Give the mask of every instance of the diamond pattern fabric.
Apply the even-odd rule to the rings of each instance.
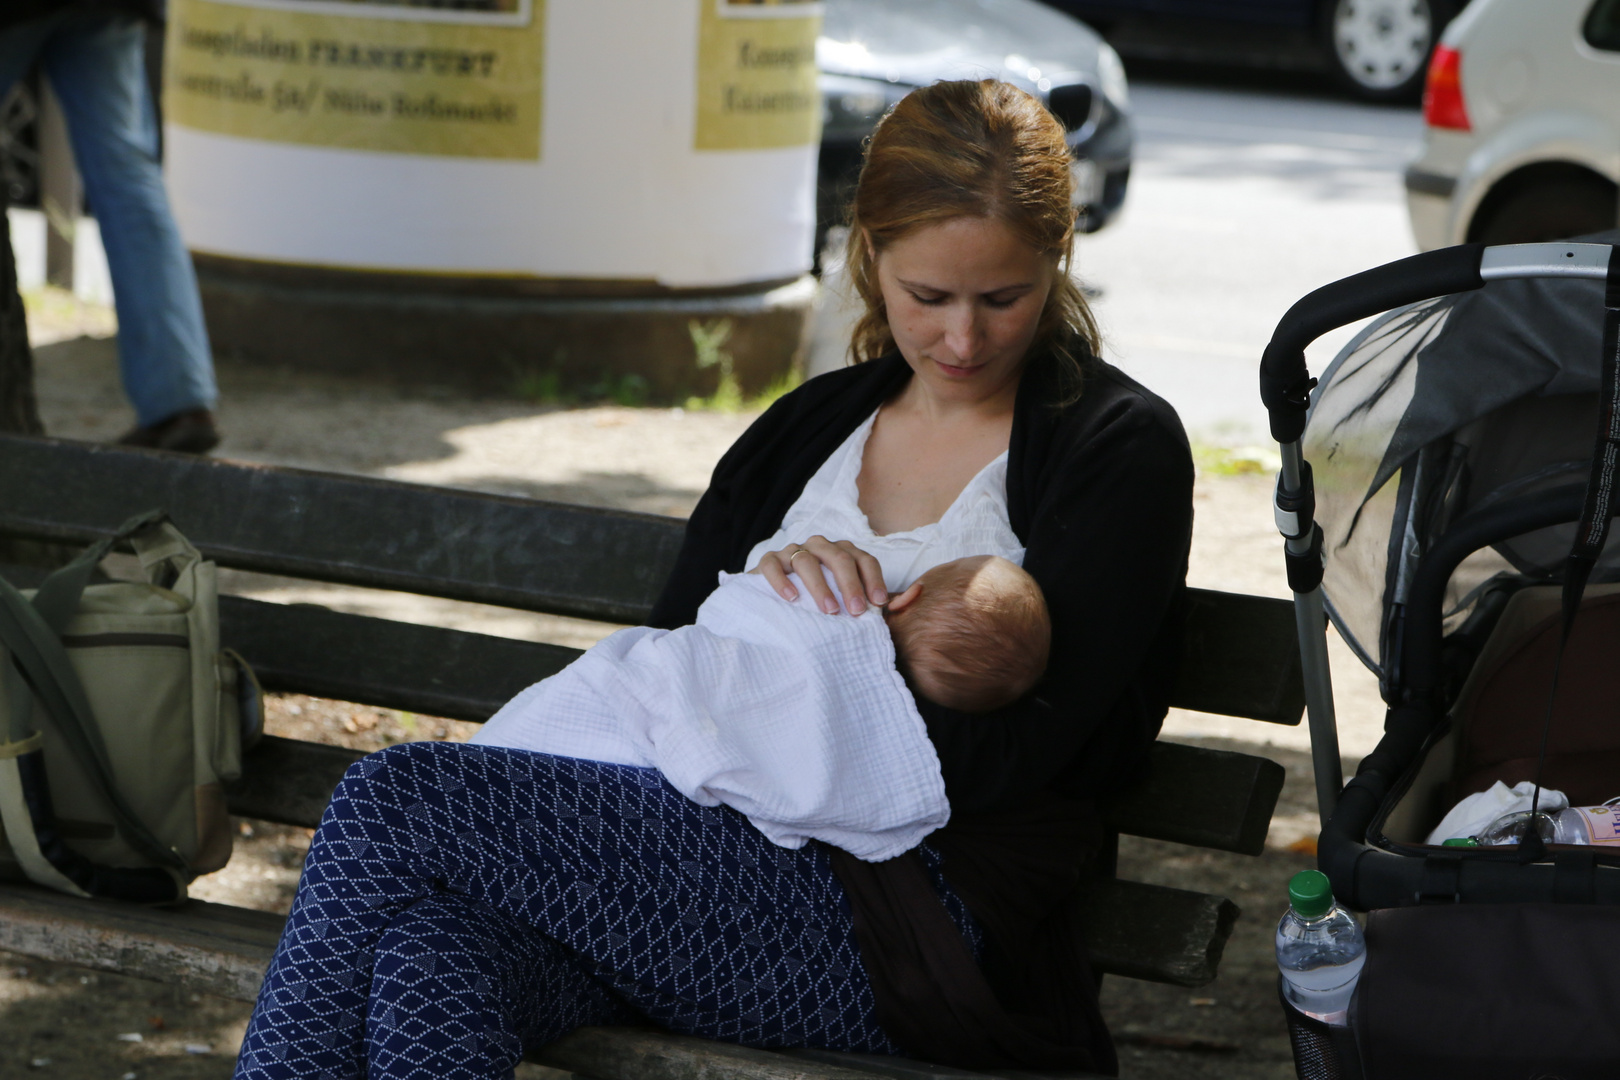
[[[236,1072],[238,1080],[435,1077],[450,1080],[508,1077],[524,1051],[587,1024],[651,1022],[674,1031],[757,1047],[809,1046],[878,1053],[897,1052],[878,1024],[845,897],[822,847],[776,848],[733,809],[690,803],[653,769],[597,763],[490,746],[417,742],[382,750],[353,765],[339,785],[312,842],[290,916],[248,1027]],[[978,953],[979,930],[941,876],[938,856],[925,845],[921,851],[950,914]]]

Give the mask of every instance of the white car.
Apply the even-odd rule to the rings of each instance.
[[[1426,131],[1422,152],[1404,176],[1410,215],[1418,245],[1424,250],[1463,242],[1510,243],[1554,240],[1615,227],[1620,186],[1620,0],[1475,0],[1446,30],[1431,62],[1424,105]]]

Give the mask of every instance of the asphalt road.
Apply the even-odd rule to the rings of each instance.
[[[1257,388],[1258,359],[1279,316],[1298,298],[1328,281],[1416,252],[1404,206],[1401,173],[1418,148],[1422,125],[1417,109],[1366,106],[1294,86],[1266,89],[1134,81],[1130,90],[1139,139],[1124,212],[1105,229],[1077,242],[1076,273],[1102,294],[1093,304],[1106,336],[1106,356],[1172,402],[1195,438],[1230,445],[1264,442],[1266,426]],[[817,327],[812,371],[840,363],[847,327],[847,308],[833,294]],[[1310,356],[1318,372],[1353,331],[1344,330],[1321,341]]]

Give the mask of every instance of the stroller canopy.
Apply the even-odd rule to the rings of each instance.
[[[1302,448],[1314,471],[1318,520],[1324,530],[1324,592],[1328,613],[1341,636],[1380,678],[1386,698],[1391,697],[1390,666],[1399,644],[1389,640],[1392,614],[1404,603],[1418,562],[1454,523],[1471,510],[1540,489],[1585,483],[1591,465],[1600,382],[1603,282],[1577,279],[1520,279],[1491,282],[1478,291],[1439,298],[1389,312],[1366,327],[1337,355],[1314,392]],[[1573,538],[1573,524],[1534,531],[1471,554],[1452,575],[1446,599],[1446,633],[1463,625],[1478,598],[1497,581],[1543,582],[1559,578]],[[1620,579],[1620,545],[1610,540],[1591,580]],[[1595,242],[1620,243],[1620,231],[1590,237]]]

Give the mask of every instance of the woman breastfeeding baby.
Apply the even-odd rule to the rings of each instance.
[[[1192,467],[1184,435],[1170,407],[1097,357],[1096,327],[1067,270],[1075,207],[1065,131],[1037,99],[1003,83],[939,83],[906,96],[873,134],[852,209],[847,268],[864,305],[847,368],[812,380],[771,407],[720,461],[648,627],[619,632],[503,709],[472,744],[404,744],[367,757],[345,775],[313,840],[286,930],[270,967],[236,1067],[238,1077],[507,1077],[524,1052],[583,1025],[637,1023],[749,1045],[896,1053],[964,1067],[1116,1070],[1069,900],[1104,842],[1094,805],[1139,775],[1166,708],[1190,537]]]

